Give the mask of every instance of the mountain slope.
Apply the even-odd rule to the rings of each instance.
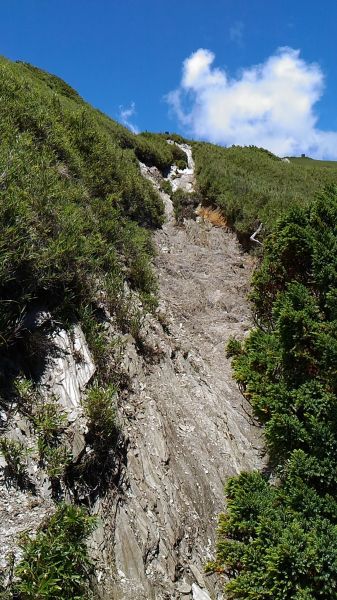
[[[114,294],[122,279],[126,278],[132,286],[149,295],[155,288],[148,261],[152,251],[149,235],[142,227],[154,228],[163,222],[163,207],[159,197],[140,173],[137,157],[164,170],[182,153],[174,150],[163,140],[137,136],[89,106],[64,82],[29,65],[17,64],[1,59],[0,72],[1,147],[0,152],[1,194],[1,291],[0,328],[2,341],[13,342],[28,304],[33,302],[52,301],[54,310],[64,313],[70,310],[77,312],[80,302],[91,302],[99,278],[109,278],[104,287],[111,286]]]
[[[281,159],[263,148],[249,147],[234,147],[226,148],[206,143],[194,142],[193,151],[196,163],[196,175],[199,191],[204,204],[219,207],[223,213],[230,227],[234,228],[243,242],[255,231],[259,222],[263,222],[265,234],[270,232],[278,219],[294,206],[309,205],[314,199],[316,194],[329,184],[337,184],[337,161],[317,161],[306,158],[300,159]]]
[[[235,598],[286,598],[307,600],[334,594],[335,552],[328,543],[335,535],[335,454],[334,411],[335,393],[336,205],[336,165],[301,159],[284,162],[261,148],[223,148],[147,132],[137,136],[85,103],[65,82],[30,65],[0,59],[0,221],[2,229],[0,248],[0,542],[2,549],[0,591],[7,598],[89,598],[204,599],[221,592],[223,578],[203,574],[204,560],[212,557],[217,514],[222,508],[222,487],[232,475],[262,467],[263,441],[248,400],[265,426],[271,462],[266,473],[242,474],[228,482],[228,517],[221,519],[217,563],[209,567],[234,578],[227,591]],[[247,295],[256,261],[240,247],[230,225],[244,242],[262,219],[264,260],[253,278],[256,324],[246,343],[239,345],[253,326]],[[224,345],[228,341],[241,391],[235,385]],[[315,202],[315,191],[328,182],[330,189]],[[212,210],[193,212],[198,202],[215,209],[211,226]],[[30,533],[18,542],[15,536],[28,527]],[[290,553],[297,539],[296,556]]]
[[[117,573],[115,595],[119,599],[150,599],[208,598],[222,591],[215,578],[206,579],[203,573],[204,561],[210,557],[214,543],[216,516],[223,504],[223,484],[230,475],[262,466],[260,432],[251,418],[249,407],[232,381],[230,365],[223,349],[230,334],[242,337],[251,325],[250,310],[245,296],[254,261],[240,249],[234,234],[213,227],[207,222],[188,220],[183,227],[176,227],[170,195],[160,191],[166,209],[167,221],[154,237],[157,248],[155,263],[158,275],[160,323],[148,323],[145,340],[152,358],[147,365],[129,349],[126,355],[132,383],[126,406],[122,406],[125,431],[129,440],[127,451],[127,466],[115,519],[106,515],[115,528],[115,556]],[[175,187],[193,192],[194,170],[189,146],[182,145],[190,155],[189,169],[172,173]],[[159,192],[163,183],[159,173],[142,165],[142,170]]]

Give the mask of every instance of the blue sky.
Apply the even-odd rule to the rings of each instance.
[[[313,155],[337,158],[337,115],[336,106],[337,84],[337,38],[336,34],[337,0],[324,0],[323,4],[312,0],[191,0],[26,0],[1,0],[0,53],[14,60],[25,60],[59,75],[79,91],[84,98],[114,118],[123,117],[140,130],[173,130],[224,144],[262,142],[281,155],[305,151]],[[288,65],[288,75],[279,74],[282,65]],[[289,68],[297,80],[289,83]],[[191,68],[199,71],[192,82]],[[164,99],[171,91],[170,102]],[[134,114],[126,112],[133,107]],[[240,106],[239,116],[235,106]]]

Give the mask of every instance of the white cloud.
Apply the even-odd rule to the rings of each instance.
[[[178,119],[193,136],[221,144],[255,145],[266,148],[279,155],[296,155],[303,153],[316,158],[337,158],[337,132],[320,130],[317,126],[318,117],[314,109],[315,105],[323,94],[324,76],[318,64],[305,62],[300,56],[300,51],[285,47],[280,49],[263,63],[243,70],[237,78],[229,78],[224,69],[218,69],[213,66],[215,55],[208,49],[199,49],[184,61],[182,77],[179,88],[168,94],[167,100]]]
[[[135,103],[133,102],[127,107],[123,107],[125,106],[120,105],[119,110],[119,118],[122,124],[129,128],[132,132],[136,134],[140,132],[137,126],[130,121],[130,118],[134,116],[136,114],[136,110]]]

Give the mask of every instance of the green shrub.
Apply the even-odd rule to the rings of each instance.
[[[119,430],[116,417],[116,389],[111,385],[105,387],[95,384],[88,389],[85,405],[85,410],[88,420],[88,425],[91,441],[95,448],[96,452],[101,452],[115,447],[119,436]]]
[[[86,540],[96,524],[93,517],[88,516],[84,509],[62,503],[57,509],[54,515],[40,527],[35,537],[31,537],[27,534],[22,537],[20,544],[23,556],[15,570],[16,581],[14,585],[15,591],[22,600],[84,600],[92,597],[88,584],[89,575],[92,571],[92,566],[88,557]]]
[[[35,399],[35,392],[34,387],[32,381],[24,377],[18,377],[14,383],[14,388],[20,399],[23,404],[32,408],[32,403]]]
[[[226,350],[226,354],[227,358],[239,355],[241,353],[242,347],[241,342],[232,337],[230,337],[227,343]]]
[[[184,219],[195,219],[195,210],[199,203],[200,199],[198,194],[194,192],[190,193],[178,188],[171,196],[173,203],[174,209],[174,213],[177,224],[181,225],[184,221]]]
[[[3,436],[0,439],[0,451],[3,456],[7,464],[8,478],[16,483],[20,487],[24,487],[28,480],[27,471],[27,458],[30,450],[22,443],[23,442],[12,440]]]
[[[166,133],[156,134],[166,139],[167,140],[172,140],[179,144],[188,143],[190,141],[180,135],[175,133],[164,132]]]
[[[118,482],[120,465],[123,458],[122,436],[117,419],[117,394],[116,389],[112,384],[102,383],[100,379],[93,382],[92,386],[87,391],[87,396],[84,402],[84,408],[87,419],[88,431],[85,437],[87,451],[82,453],[75,463],[71,463],[67,466],[65,474],[65,481],[72,490],[75,498],[81,501],[85,500],[93,503],[98,497],[103,495],[112,486],[114,481]]]
[[[160,187],[161,185],[161,190],[170,196],[173,192],[171,182],[168,180],[163,179],[161,182]]]
[[[66,415],[56,400],[43,401],[38,397],[33,410],[30,414],[30,418],[33,424],[37,437],[38,449],[41,466],[45,468],[48,475],[51,481],[54,495],[57,496],[60,491],[60,487],[59,482],[64,476],[66,468],[71,461],[72,456],[70,452],[63,443],[62,436],[68,424]]]
[[[263,223],[265,232],[271,232],[278,218],[286,214],[290,207],[304,206],[313,201],[317,193],[327,184],[337,184],[337,162],[328,162],[312,160],[300,161],[291,159],[291,163],[286,163],[271,153],[261,148],[233,146],[229,148],[193,141],[192,146],[196,169],[197,184],[205,206],[214,206],[221,209],[229,225],[236,230],[242,242],[249,243],[249,236],[256,230],[258,221]]]
[[[229,598],[265,600],[269,598],[327,600],[336,597],[337,581],[337,378],[336,371],[337,349],[337,322],[334,302],[337,290],[337,189],[329,188],[307,208],[295,208],[279,221],[266,241],[262,263],[254,276],[253,298],[259,327],[253,330],[241,349],[231,342],[231,351],[235,376],[264,426],[273,477],[269,480],[260,473],[242,474],[227,484],[227,513],[220,520],[216,562],[208,566],[209,570],[224,571],[232,577],[226,591]]]
[[[152,165],[157,167],[163,175],[166,175],[172,165],[179,163],[179,168],[184,169],[187,165],[187,158],[186,153],[175,144],[168,144],[165,138],[160,135],[148,132],[144,132],[137,136],[137,144],[135,150],[136,155],[139,159],[141,161],[148,165]]]
[[[32,421],[40,442],[41,450],[46,446],[53,445],[59,438],[67,426],[67,420],[66,415],[55,398],[54,400],[45,401],[39,400],[35,406],[32,415]]]
[[[88,105],[62,81],[29,65],[16,64],[0,59],[0,106],[2,114],[0,160],[1,185],[0,194],[0,220],[2,235],[0,254],[1,295],[0,330],[3,352],[21,339],[24,317],[33,303],[43,305],[62,321],[77,315],[78,306],[94,302],[106,279],[114,279],[122,289],[125,280],[147,298],[155,295],[156,287],[150,264],[153,251],[149,233],[143,228],[153,228],[162,225],[164,212],[162,201],[149,182],[141,176],[135,153],[138,138]],[[153,153],[159,157],[162,150],[153,142]],[[165,140],[160,140],[161,146],[169,148]],[[169,150],[169,162],[173,153]]]
[[[47,445],[43,447],[42,451],[43,461],[45,465],[47,474],[55,488],[55,494],[59,492],[58,485],[59,480],[63,479],[67,467],[70,463],[72,459],[72,456],[69,450],[64,446],[64,445],[60,444],[56,446]]]

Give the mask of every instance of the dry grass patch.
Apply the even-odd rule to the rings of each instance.
[[[225,218],[220,209],[216,209],[209,207],[198,206],[195,212],[200,217],[205,221],[210,222],[213,226],[223,228],[228,228],[228,224]]]

